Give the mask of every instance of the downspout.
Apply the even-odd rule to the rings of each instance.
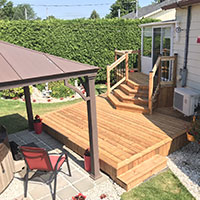
[[[186,85],[188,71],[187,66],[188,60],[188,56],[189,40],[190,29],[191,21],[191,10],[192,6],[189,6],[187,10],[187,20],[186,35],[185,45],[184,58],[184,63],[182,73],[182,87],[185,87]]]

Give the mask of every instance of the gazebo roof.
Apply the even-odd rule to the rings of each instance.
[[[91,74],[96,74],[99,68],[98,67],[80,63],[44,53],[22,47],[15,45],[2,41],[0,41],[0,90],[4,89],[13,88],[21,86],[26,86],[40,83],[45,82],[53,81],[75,77],[87,76]]]

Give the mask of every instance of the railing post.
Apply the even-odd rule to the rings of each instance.
[[[141,72],[141,52],[142,51],[138,50],[138,67],[137,65],[138,69],[138,72]]]
[[[129,77],[129,70],[128,61],[129,57],[128,53],[126,53],[125,64],[125,69],[126,81],[128,81]]]
[[[174,62],[173,71],[173,86],[176,87],[176,83],[177,71],[177,62],[178,54],[174,54],[174,58],[175,58]]]
[[[116,62],[117,58],[117,52],[115,50],[115,58],[114,58]]]
[[[152,113],[152,101],[153,87],[153,73],[151,70],[149,73],[149,90],[148,105],[150,113],[151,115]]]
[[[107,67],[107,96],[110,96],[110,73],[109,64]]]

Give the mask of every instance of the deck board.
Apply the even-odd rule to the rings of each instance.
[[[107,165],[104,169],[108,166],[110,166],[117,169],[127,164],[129,169],[133,165],[132,161],[139,162],[140,155],[145,155],[149,150],[149,155],[152,155],[159,151],[164,154],[167,150],[164,148],[168,148],[167,143],[185,132],[185,125],[187,122],[169,115],[158,112],[154,112],[153,115],[147,115],[118,110],[115,110],[107,101],[103,96],[96,98],[97,106],[97,119],[99,143],[99,155],[100,159],[104,164],[107,163]],[[87,108],[85,102],[80,102],[78,103],[56,111],[48,113],[42,116],[44,124],[67,138],[69,143],[76,144],[73,150],[80,154],[80,149],[86,149],[89,145],[88,125],[87,118]],[[107,169],[107,173],[111,173],[110,175],[114,174],[111,169]],[[166,146],[162,149],[159,149],[162,144]],[[120,169],[122,173],[125,169]],[[154,148],[156,152],[153,152]],[[141,158],[141,160],[145,158]]]

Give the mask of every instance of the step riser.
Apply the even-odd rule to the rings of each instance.
[[[125,103],[127,103],[139,105],[146,105],[147,106],[148,104],[149,103],[141,100],[135,99],[133,99],[129,100],[131,99],[126,99],[122,97],[118,94],[115,92],[114,91],[114,95],[121,101]]]
[[[149,171],[142,176],[137,178],[137,179],[132,182],[127,184],[122,181],[119,179],[116,180],[117,183],[127,191],[128,191],[139,184],[143,182],[155,174],[159,172],[165,168],[167,164],[166,160],[165,162],[163,162],[161,163],[150,171]]]
[[[133,160],[132,160],[125,165],[121,167],[117,170],[117,176],[119,176],[136,166],[140,164],[149,159],[158,154],[162,156],[167,156],[169,154],[171,143],[171,141],[167,142],[166,143],[161,145],[161,146],[154,149],[153,149],[145,154],[140,156],[137,158]]]
[[[134,111],[136,113],[149,114],[149,110],[143,109],[145,110],[141,110],[127,107],[123,106],[119,106],[117,105],[114,107],[118,110],[128,111],[133,112]]]
[[[131,86],[129,87],[136,89],[134,90],[138,90],[147,91],[148,90],[148,86],[144,86],[136,85],[133,83],[129,81],[126,82],[128,86]]]
[[[134,92],[130,91],[125,88],[121,86],[120,85],[120,89],[126,94],[130,96],[146,97],[148,97],[148,93],[147,92],[143,92],[137,91],[139,92]]]
[[[127,111],[140,113],[147,114],[149,114],[149,109],[145,109],[143,108],[139,109],[141,108],[136,108],[128,107],[125,105],[119,105],[115,103],[112,99],[113,98],[110,98],[109,96],[107,97],[112,106],[118,110],[122,110]]]

